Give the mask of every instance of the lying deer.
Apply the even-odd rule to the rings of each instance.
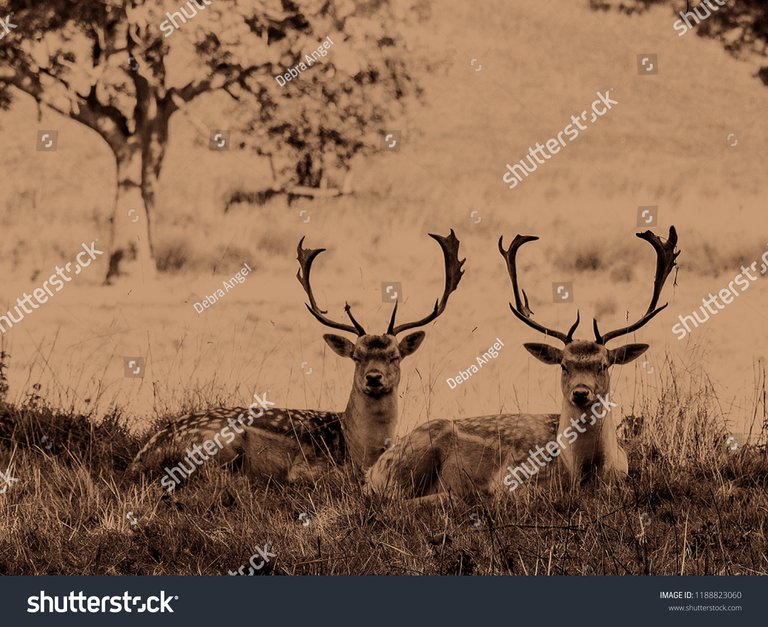
[[[308,297],[307,309],[323,325],[355,335],[356,343],[334,333],[322,336],[333,351],[342,357],[351,358],[355,364],[354,379],[346,409],[342,412],[301,409],[260,409],[256,414],[243,407],[227,408],[221,407],[187,415],[170,423],[151,438],[137,455],[131,467],[132,472],[150,468],[181,457],[184,450],[204,442],[207,450],[214,451],[218,464],[241,460],[245,471],[252,477],[290,482],[303,478],[314,478],[331,464],[342,464],[348,461],[363,471],[373,464],[393,438],[398,417],[397,392],[401,373],[400,360],[417,351],[425,336],[424,330],[411,333],[398,342],[396,335],[430,323],[443,313],[449,298],[460,282],[464,260],[458,260],[459,242],[452,229],[447,237],[430,234],[439,244],[444,255],[445,273],[444,293],[431,313],[418,321],[395,325],[398,302],[394,306],[387,331],[382,335],[368,334],[354,317],[347,303],[344,309],[352,324],[336,322],[326,317],[326,312],[319,308],[310,285],[310,274],[313,261],[324,249],[303,249],[303,237],[298,246],[299,269],[297,277]],[[181,480],[163,478],[163,485],[170,490]],[[182,468],[191,473],[195,468]],[[249,418],[243,421],[247,411]]]
[[[561,366],[562,409],[560,414],[506,414],[451,420],[435,420],[418,427],[380,457],[367,473],[367,487],[382,494],[390,491],[407,498],[431,497],[448,492],[461,498],[477,492],[496,491],[505,485],[515,489],[522,483],[548,485],[557,477],[576,484],[595,478],[608,482],[628,474],[627,456],[617,440],[615,421],[611,413],[609,367],[632,362],[650,347],[646,344],[629,344],[612,350],[605,346],[609,341],[640,329],[668,305],[656,308],[664,283],[675,265],[677,236],[672,226],[666,243],[649,231],[636,235],[652,245],[658,258],[651,302],[645,314],[631,325],[603,334],[594,319],[594,341],[572,339],[580,320],[579,316],[566,334],[546,327],[533,320],[525,290],[520,298],[515,256],[522,245],[538,237],[517,235],[507,251],[499,239],[499,249],[505,260],[513,288],[515,304],[509,306],[516,317],[530,327],[563,343],[563,349],[546,344],[527,343],[523,346],[541,362]],[[544,464],[530,462],[532,470],[528,471],[527,458],[541,456],[545,450]]]

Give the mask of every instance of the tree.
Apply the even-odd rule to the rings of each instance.
[[[290,149],[296,159],[327,144],[335,146],[342,160],[367,145],[359,136],[389,102],[403,98],[409,79],[404,65],[392,52],[398,42],[398,27],[408,20],[408,1],[386,0],[358,3],[348,0],[306,0],[301,3],[282,0],[146,0],[0,0],[0,19],[9,14],[15,27],[0,40],[0,106],[12,93],[12,87],[33,97],[37,102],[94,130],[107,144],[115,157],[117,178],[107,283],[121,277],[151,278],[157,272],[152,249],[156,191],[168,142],[170,116],[203,95],[220,89],[232,97],[235,109],[251,130],[267,127],[272,150]],[[327,76],[330,67],[339,75],[336,85],[323,90],[322,98],[340,102],[352,92],[369,89],[372,83],[383,83],[375,107],[356,111],[360,122],[354,133],[338,126],[348,108],[342,107],[316,125],[316,117],[294,103],[317,79],[318,73],[302,86],[303,77],[286,90],[272,77],[283,74],[314,50],[326,37],[362,54],[346,67],[334,67],[333,57],[323,66]],[[129,216],[131,209],[145,218],[135,225]],[[305,107],[316,110],[321,103],[311,101]],[[323,128],[318,139],[308,137]],[[301,182],[314,180],[311,174]]]
[[[710,9],[704,0],[687,0],[685,7],[679,1],[665,0],[590,0],[590,6],[595,10],[606,10],[614,8],[626,13],[640,13],[647,10],[653,5],[670,4],[676,16],[681,11],[691,11],[700,4],[701,15],[711,15],[696,25],[696,33],[700,36],[716,39],[721,42],[726,50],[735,56],[749,51],[765,57],[768,52],[768,4],[763,0],[741,0],[720,6],[715,0],[710,0],[710,6],[717,9]],[[757,74],[764,84],[768,85],[768,66],[764,66]]]

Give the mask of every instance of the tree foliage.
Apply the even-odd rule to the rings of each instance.
[[[768,48],[768,3],[764,0],[729,0],[725,6],[714,5],[718,10],[713,11],[704,7],[712,15],[696,26],[696,31],[699,36],[708,37],[720,41],[728,52],[735,55],[751,52],[763,56],[767,56]],[[705,0],[690,0],[686,3],[679,0],[590,0],[590,6],[596,10],[605,10],[614,9],[630,14],[643,12],[655,5],[669,5],[676,15],[681,11],[690,11]],[[768,65],[759,72],[760,79],[768,86]]]
[[[149,273],[155,194],[167,147],[170,116],[204,94],[219,90],[231,95],[232,108],[225,117],[243,131],[241,144],[264,154],[277,155],[285,165],[283,180],[312,185],[320,180],[327,155],[343,165],[356,153],[373,147],[384,120],[400,111],[406,95],[415,91],[408,67],[408,25],[424,16],[423,0],[206,0],[67,0],[0,0],[0,18],[8,15],[16,27],[0,40],[0,105],[8,106],[14,89],[31,95],[39,103],[90,127],[106,141],[116,157],[118,178],[109,276],[118,276],[128,263],[141,261]],[[282,88],[274,78],[296,64],[329,36],[334,45],[322,62]],[[126,209],[144,206],[147,231],[137,234],[136,226],[126,223]],[[167,23],[173,13],[177,29]]]

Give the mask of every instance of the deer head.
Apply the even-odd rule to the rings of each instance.
[[[652,297],[646,312],[637,322],[602,335],[599,330],[597,320],[593,320],[595,340],[574,340],[573,335],[580,321],[579,314],[567,334],[547,328],[533,320],[527,297],[523,289],[521,300],[517,277],[516,262],[517,250],[527,242],[537,240],[539,237],[517,235],[507,251],[499,239],[499,249],[505,260],[512,283],[515,301],[510,307],[514,315],[527,325],[544,334],[560,340],[564,345],[563,349],[540,343],[527,343],[523,345],[534,357],[547,364],[560,365],[562,369],[561,386],[565,401],[580,411],[596,402],[598,396],[606,398],[610,390],[609,367],[628,363],[639,357],[650,347],[646,344],[630,344],[614,349],[608,349],[606,345],[608,341],[639,330],[668,305],[656,307],[665,281],[676,264],[676,259],[680,252],[675,250],[677,243],[677,232],[672,225],[666,242],[648,230],[636,236],[650,243],[656,252],[657,262]]]
[[[355,343],[340,335],[327,334],[322,337],[336,354],[352,359],[355,363],[355,369],[353,389],[371,399],[377,399],[390,394],[397,389],[400,379],[400,360],[417,351],[425,336],[424,330],[410,333],[398,341],[396,336],[404,331],[426,325],[442,314],[451,294],[457,287],[463,274],[462,266],[466,260],[458,260],[459,241],[452,229],[447,237],[434,234],[429,235],[440,244],[445,264],[445,285],[442,298],[436,302],[433,311],[420,320],[395,326],[398,303],[394,306],[388,328],[383,335],[368,334],[352,314],[350,306],[347,302],[344,309],[352,324],[335,322],[326,317],[327,312],[320,309],[313,295],[310,283],[310,273],[313,260],[326,249],[303,249],[304,237],[298,244],[298,259],[300,267],[297,277],[307,294],[309,302],[306,306],[312,315],[324,325],[356,335]]]

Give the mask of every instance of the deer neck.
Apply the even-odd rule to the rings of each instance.
[[[364,470],[370,467],[393,441],[398,415],[396,388],[388,393],[378,397],[372,397],[353,387],[342,421],[342,429],[348,453],[353,463]]]
[[[561,441],[567,443],[559,456],[573,483],[579,483],[593,474],[603,477],[626,466],[626,455],[622,463],[623,452],[619,446],[614,419],[606,396],[606,404],[599,402],[581,409],[564,400],[558,428],[558,437],[565,434]],[[577,437],[572,443],[574,433]]]

